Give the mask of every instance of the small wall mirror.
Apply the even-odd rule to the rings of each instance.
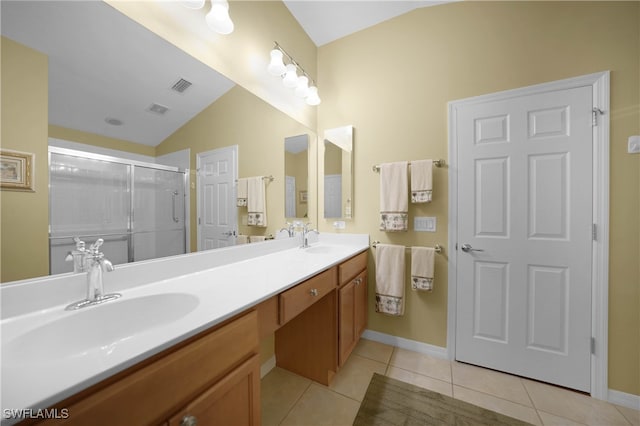
[[[353,152],[353,126],[349,125],[341,127],[325,130],[324,135],[324,218],[341,218],[350,219],[353,214],[352,174]]]
[[[288,219],[300,219],[309,217],[309,135],[304,134],[285,138],[285,217]]]

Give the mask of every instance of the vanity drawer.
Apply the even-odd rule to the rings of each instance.
[[[299,314],[333,290],[334,290],[337,284],[337,268],[333,267],[284,292],[280,296],[280,325],[284,324]]]
[[[349,281],[355,277],[359,273],[366,268],[367,264],[367,253],[366,251],[355,256],[339,265],[339,283],[343,284]]]

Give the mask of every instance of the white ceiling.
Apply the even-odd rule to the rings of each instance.
[[[315,44],[321,46],[348,35],[418,8],[446,3],[457,0],[432,1],[418,0],[352,0],[348,1],[326,0],[283,0],[288,9],[304,29]]]

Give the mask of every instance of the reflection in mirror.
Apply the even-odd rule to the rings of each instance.
[[[339,218],[350,219],[353,214],[352,171],[353,155],[353,126],[349,125],[336,128],[325,130],[324,137],[324,218]]]
[[[308,218],[308,201],[309,191],[308,184],[309,178],[308,174],[309,168],[309,164],[308,160],[309,156],[309,137],[306,133],[301,135],[295,136],[285,138],[285,216],[287,219],[304,218]]]
[[[35,72],[43,93],[25,84],[19,98],[8,98],[3,91],[3,106],[28,103],[30,109],[40,111],[45,104],[44,113],[24,125],[48,129],[49,143],[58,147],[151,163],[161,164],[190,170],[187,189],[173,186],[155,172],[148,176],[134,171],[133,184],[142,189],[148,179],[161,182],[163,206],[155,208],[166,214],[154,221],[167,221],[171,229],[177,223],[187,227],[187,251],[195,251],[198,237],[196,158],[197,154],[235,145],[239,147],[237,162],[239,176],[274,175],[277,185],[267,185],[269,228],[251,229],[240,222],[235,233],[272,235],[284,224],[284,166],[280,152],[283,139],[290,135],[308,134],[311,159],[315,161],[315,136],[311,130],[119,12],[105,2],[31,2],[2,0],[1,5],[2,56],[3,78],[5,66],[26,67],[32,54],[42,56],[48,65],[48,77]],[[133,246],[133,251],[107,255],[137,260],[166,255],[158,250],[143,251],[137,238],[117,235],[117,246]],[[316,220],[315,199],[308,204],[296,203],[296,215]],[[34,236],[23,233],[20,242],[0,234],[2,246],[32,245]],[[112,207],[100,212],[114,220],[101,228],[100,232],[124,227],[115,224],[114,204],[106,204]],[[85,227],[81,219],[75,224],[73,217],[65,217],[60,232]],[[28,270],[30,261],[26,259],[23,264],[3,265],[3,277],[9,268],[19,271]],[[135,215],[137,228],[146,233],[153,224],[139,221],[141,209]],[[6,273],[11,279],[34,278],[24,273]],[[114,177],[112,184],[127,186],[125,178]],[[184,239],[169,236],[172,244],[184,246]],[[46,189],[31,195],[48,199]],[[17,223],[17,228],[30,229],[29,223]],[[38,138],[39,143],[47,150],[46,138]],[[102,206],[106,200],[85,205]],[[54,208],[65,200],[53,200]],[[178,216],[184,206],[186,210],[184,218]],[[95,240],[86,236],[87,245]],[[127,203],[139,204],[134,198]],[[142,206],[156,207],[152,202]],[[47,221],[45,210],[41,221]]]

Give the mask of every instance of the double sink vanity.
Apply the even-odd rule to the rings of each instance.
[[[99,425],[130,424],[192,425],[197,424],[260,424],[260,340],[275,334],[276,365],[326,385],[351,353],[366,325],[368,235],[344,234],[323,234],[309,248],[300,248],[300,238],[289,238],[125,265],[104,276],[105,290],[123,295],[117,300],[72,311],[64,307],[80,299],[86,290],[86,274],[72,274],[17,282],[2,287],[2,410],[30,409],[34,417],[40,409],[50,409],[48,416],[58,419],[27,419],[26,423],[85,424]],[[13,424],[21,419],[3,419],[3,424]]]

